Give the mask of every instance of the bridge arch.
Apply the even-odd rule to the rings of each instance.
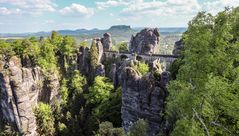
[[[136,60],[141,61],[143,60],[143,57],[138,55],[136,56]]]
[[[123,60],[129,59],[128,58],[128,56],[124,54],[122,54],[121,56],[120,54],[120,59]]]

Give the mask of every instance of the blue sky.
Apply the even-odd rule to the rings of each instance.
[[[47,31],[65,29],[73,29],[85,28],[89,29],[96,28],[104,29],[114,25],[122,24],[129,25],[133,27],[186,27],[188,22],[200,11],[206,11],[215,14],[227,6],[239,6],[238,0],[0,0],[0,33],[15,33],[28,32]]]

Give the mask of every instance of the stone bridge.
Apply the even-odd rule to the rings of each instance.
[[[135,59],[141,61],[151,62],[155,60],[159,59],[161,63],[167,63],[165,64],[169,65],[176,59],[180,57],[177,55],[170,55],[154,54],[149,55],[145,54],[138,54],[127,52],[123,52],[109,51],[105,51],[104,53],[104,57],[109,58],[120,58],[121,60],[126,59]]]

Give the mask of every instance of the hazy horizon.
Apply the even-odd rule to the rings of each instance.
[[[38,31],[34,31],[18,32],[0,32],[0,34],[17,34],[32,33],[45,32],[60,31],[65,31],[69,30],[70,31],[74,31],[82,29],[88,30],[88,31],[96,29],[101,30],[107,30],[111,28],[109,27],[115,26],[119,26],[117,25],[114,25],[110,26],[106,28],[78,28],[68,29],[64,28],[55,30],[57,29],[46,30],[44,31],[42,30]],[[164,29],[176,29],[181,28],[185,29],[188,27],[175,27],[171,26],[173,27],[155,27],[153,28]],[[133,27],[129,25],[125,25],[125,26],[129,26],[133,29],[137,29],[150,28],[147,26],[143,26]]]

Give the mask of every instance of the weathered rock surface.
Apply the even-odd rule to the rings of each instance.
[[[4,64],[9,66],[7,69],[0,69],[0,85],[1,95],[0,100],[1,108],[1,112],[3,120],[7,121],[15,130],[20,132],[24,135],[34,136],[37,135],[36,128],[36,122],[34,114],[33,109],[37,104],[40,100],[40,96],[44,96],[48,98],[41,101],[50,103],[59,96],[59,82],[56,76],[48,81],[50,82],[44,85],[44,77],[39,67],[33,68],[25,68],[21,66],[20,60],[16,57],[12,57],[9,61]],[[45,90],[43,86],[47,86],[52,87],[47,90]]]
[[[131,37],[130,46],[130,52],[132,52],[140,54],[147,54],[154,53],[154,50],[157,45],[159,45],[160,36],[159,32],[157,28],[145,28],[140,32],[135,35],[137,36],[133,36]]]
[[[126,132],[128,132],[133,123],[137,121],[139,118],[144,119],[148,121],[149,127],[149,131],[148,135],[150,136],[154,136],[155,135],[159,132],[163,132],[164,128],[164,122],[162,113],[164,112],[165,106],[165,100],[168,94],[167,89],[166,91],[165,87],[168,82],[169,78],[169,73],[167,72],[159,73],[162,75],[160,79],[156,78],[153,71],[143,76],[139,76],[141,75],[131,67],[125,67],[124,70],[122,77],[122,109],[121,109],[123,124],[122,124]],[[157,70],[160,71],[162,70]]]
[[[176,42],[175,43],[173,53],[173,55],[179,55],[182,53],[180,53],[183,48],[184,48],[183,42],[184,41],[180,40]]]
[[[105,33],[103,36],[103,38],[101,38],[101,43],[102,41],[104,51],[108,51],[112,50],[112,41],[110,33]]]

